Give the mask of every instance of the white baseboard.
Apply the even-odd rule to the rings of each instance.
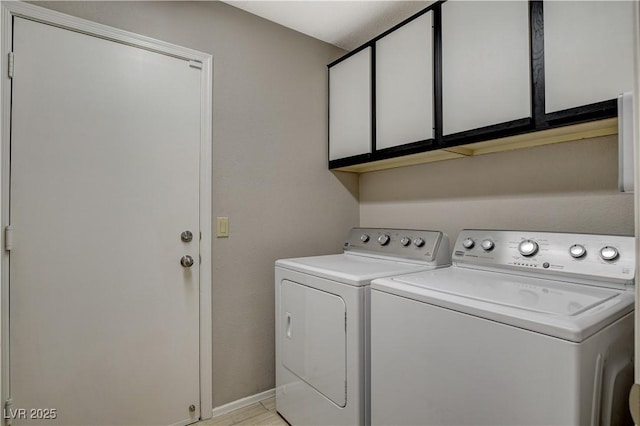
[[[218,407],[216,407],[212,410],[212,414],[213,418],[223,415],[235,410],[246,407],[257,402],[259,402],[275,396],[275,389],[271,389],[266,391],[234,401]]]

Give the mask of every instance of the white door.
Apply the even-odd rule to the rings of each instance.
[[[84,425],[103,424],[188,424],[199,417],[199,171],[201,70],[185,60],[20,18],[14,18],[15,73],[13,77],[10,218],[14,235],[10,259],[10,392],[14,411],[27,408],[26,417],[43,415],[29,409],[55,409],[56,420],[39,420],[44,424]],[[193,267],[183,267],[179,261],[184,254],[194,258]],[[191,242],[181,241],[183,230],[194,234]]]

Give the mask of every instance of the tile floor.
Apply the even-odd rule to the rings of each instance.
[[[265,400],[214,418],[195,423],[195,426],[235,426],[240,425],[263,426],[289,426],[278,414],[275,410],[275,396]]]

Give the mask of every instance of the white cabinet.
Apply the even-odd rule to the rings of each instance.
[[[433,12],[429,11],[403,26],[376,41],[375,50],[376,84],[376,149],[383,149],[434,138],[433,91]]]
[[[634,11],[636,0],[552,0],[542,1],[449,0],[435,3],[329,66],[329,168],[352,171],[371,170],[370,166],[360,167],[364,162],[380,168],[404,164],[395,158],[407,155],[405,162],[432,161],[444,152],[443,158],[451,158],[444,148],[456,146],[471,153],[470,145],[498,139],[504,140],[530,133],[598,121],[603,131],[609,132],[610,123],[605,121],[616,116],[616,99],[620,93],[632,91],[634,76]],[[567,129],[582,138],[582,130]]]
[[[545,92],[545,112],[550,113],[616,98],[620,93],[631,91],[633,87],[633,33],[633,1],[546,1],[543,6],[544,24]]]
[[[443,136],[451,134],[530,117],[531,113],[531,97],[529,39],[529,7],[527,1],[461,1],[449,0],[442,5],[442,84]]]
[[[329,160],[335,160],[371,152],[372,130],[371,63],[371,46],[364,49],[329,68]]]

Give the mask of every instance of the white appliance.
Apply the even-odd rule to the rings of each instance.
[[[379,229],[354,228],[350,231],[341,254],[278,260],[275,265],[276,343],[276,409],[291,425],[368,425],[369,373],[368,359],[370,282],[376,278],[438,268],[451,264],[448,237],[441,232],[417,230]]]
[[[635,250],[633,237],[521,231],[462,230],[455,245],[450,268],[376,280],[371,285],[371,421],[376,425],[615,425],[630,421],[626,402],[632,379]]]

